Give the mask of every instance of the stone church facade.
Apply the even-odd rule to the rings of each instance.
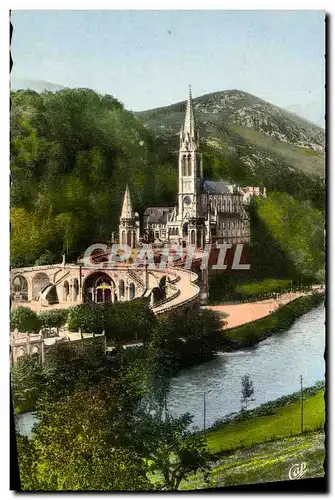
[[[125,192],[119,226],[119,237],[120,243],[125,243],[132,247],[138,246],[141,241],[147,243],[154,242],[159,243],[174,242],[184,246],[191,245],[202,248],[209,243],[247,243],[250,239],[250,225],[246,207],[252,196],[266,196],[266,188],[258,187],[240,187],[223,180],[217,182],[205,180],[203,176],[202,156],[199,150],[199,135],[196,125],[191,92],[190,89],[186,107],[185,119],[180,132],[180,144],[178,158],[178,205],[174,207],[148,207],[143,214],[143,230],[140,236],[140,219],[139,214],[133,212],[128,185]]]

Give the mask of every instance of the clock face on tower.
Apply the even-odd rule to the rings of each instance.
[[[191,198],[189,197],[191,196],[185,196],[183,199],[183,201],[184,205],[189,206],[192,202]]]

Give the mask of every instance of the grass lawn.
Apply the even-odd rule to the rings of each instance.
[[[236,450],[221,458],[215,463],[211,469],[208,483],[204,482],[204,475],[200,473],[190,477],[181,484],[180,490],[193,490],[203,488],[223,487],[247,484],[265,483],[277,481],[287,481],[289,477],[289,471],[293,464],[305,462],[307,467],[302,479],[320,477],[324,476],[324,470],[323,465],[325,457],[324,436],[323,432],[312,432],[306,434],[255,445],[249,448]]]
[[[207,440],[209,449],[211,453],[215,453],[226,450],[233,450],[238,448],[251,446],[255,444],[280,438],[284,438],[300,434],[300,402],[295,402],[283,407],[275,409],[268,415],[256,417],[247,420],[229,424],[224,424],[219,429],[209,432]],[[321,429],[323,427],[325,419],[325,412],[324,391],[322,390],[312,396],[307,397],[304,401],[304,429],[309,431]]]

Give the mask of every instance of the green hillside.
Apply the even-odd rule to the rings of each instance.
[[[11,93],[11,262],[14,267],[59,261],[63,252],[67,252],[70,261],[94,241],[110,241],[112,232],[117,230],[122,200],[126,184],[130,187],[134,209],[142,214],[148,205],[175,205],[177,198],[177,153],[179,145],[178,132],[184,118],[185,102],[137,114],[127,111],[117,99],[109,95],[100,95],[89,89],[65,89],[58,92],[15,91]],[[303,202],[302,210],[308,214],[311,207],[321,213],[317,223],[322,226],[325,186],[322,176],[324,131],[306,121],[244,92],[229,91],[210,94],[194,99],[196,116],[202,138],[200,148],[203,155],[204,173],[207,179],[228,179],[238,184],[266,186],[269,196],[273,192],[286,193],[298,202],[293,211]]]

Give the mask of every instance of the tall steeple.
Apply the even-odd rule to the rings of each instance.
[[[133,210],[130,195],[129,188],[127,184],[124,196],[120,219],[119,226],[119,243],[123,244],[127,244],[133,248],[137,246],[139,242],[140,234],[140,222],[138,212],[134,213]]]
[[[189,93],[187,103],[184,123],[180,133],[181,147],[185,145],[185,150],[197,146],[198,139],[198,135],[196,129],[196,125],[194,115],[191,87],[189,85]]]
[[[130,193],[128,185],[126,185],[126,188],[124,196],[121,214],[121,219],[131,219],[135,216],[134,215],[131,202]]]

